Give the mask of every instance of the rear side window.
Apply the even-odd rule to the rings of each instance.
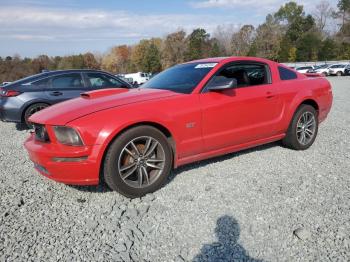
[[[87,76],[89,80],[90,84],[92,88],[104,88],[117,87],[121,87],[126,86],[121,83],[121,82],[114,78],[110,76],[104,74],[96,73],[87,73]]]
[[[68,74],[57,76],[52,78],[52,88],[65,89],[75,88],[79,88],[84,87],[83,81],[80,73],[72,73],[72,74]]]
[[[278,67],[278,69],[281,81],[282,80],[288,80],[297,79],[297,74],[293,71],[283,67]]]
[[[45,88],[49,86],[49,82],[50,78],[46,78],[39,80],[32,83],[32,85],[33,85],[40,88]]]

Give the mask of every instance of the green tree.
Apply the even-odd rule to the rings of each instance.
[[[322,44],[322,37],[319,32],[315,32],[309,31],[311,32],[304,33],[297,43],[297,53],[296,51],[298,61],[317,61],[318,59],[318,54]]]
[[[146,72],[159,72],[161,69],[161,54],[160,49],[162,42],[162,40],[158,38],[154,38],[149,40],[141,40],[134,48],[132,52],[132,58],[131,56],[133,66],[136,70]]]
[[[328,38],[323,41],[319,50],[318,55],[319,60],[325,61],[337,59],[337,51],[339,48],[337,43],[334,39],[330,38]]]
[[[186,61],[193,60],[203,58],[207,55],[205,51],[206,51],[208,44],[210,35],[203,29],[201,28],[197,28],[188,36],[187,40],[188,44],[187,51],[185,57]]]

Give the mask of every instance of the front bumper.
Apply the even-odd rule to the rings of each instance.
[[[36,141],[33,134],[25,141],[24,145],[29,154],[29,156],[37,171],[48,178],[65,184],[76,185],[97,185],[99,182],[99,164],[95,157],[93,157],[95,149],[93,146],[74,147],[51,143],[47,143]],[[73,159],[72,161],[62,162],[57,161],[57,158]],[[75,159],[81,159],[77,163]]]

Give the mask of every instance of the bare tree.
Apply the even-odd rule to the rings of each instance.
[[[233,34],[232,39],[232,47],[233,55],[243,56],[247,55],[250,49],[252,43],[253,43],[255,32],[254,26],[250,25],[244,25],[239,31]]]
[[[315,19],[317,28],[322,32],[326,34],[326,29],[329,22],[332,17],[332,15],[334,11],[331,5],[328,1],[323,0],[317,5],[316,5],[313,15]]]
[[[237,32],[239,29],[238,25],[228,24],[226,25],[219,25],[212,34],[213,38],[217,39],[218,42],[221,48],[224,52],[224,55],[228,55],[226,56],[232,55],[232,47],[231,43],[233,34]]]

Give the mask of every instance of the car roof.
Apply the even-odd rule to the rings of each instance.
[[[71,73],[88,72],[95,72],[104,73],[111,74],[109,73],[101,70],[89,69],[69,69],[65,70],[61,70],[47,71],[43,73],[47,75],[45,76],[56,75],[54,74]]]
[[[46,78],[57,75],[68,73],[76,73],[87,72],[100,73],[104,73],[108,74],[112,76],[112,74],[101,70],[89,69],[69,69],[67,70],[60,70],[48,71],[44,71],[40,73],[23,78],[14,81],[7,85],[1,86],[2,88],[6,88],[8,89],[21,84],[34,82],[44,78]],[[122,81],[126,83],[126,82],[119,78]],[[117,77],[118,76],[114,76],[115,77]]]
[[[192,63],[215,63],[239,61],[246,61],[244,60],[250,61],[254,61],[268,63],[274,62],[273,61],[262,58],[257,57],[237,56],[233,56],[231,57],[217,57],[201,59],[190,61],[185,63],[185,64]]]

